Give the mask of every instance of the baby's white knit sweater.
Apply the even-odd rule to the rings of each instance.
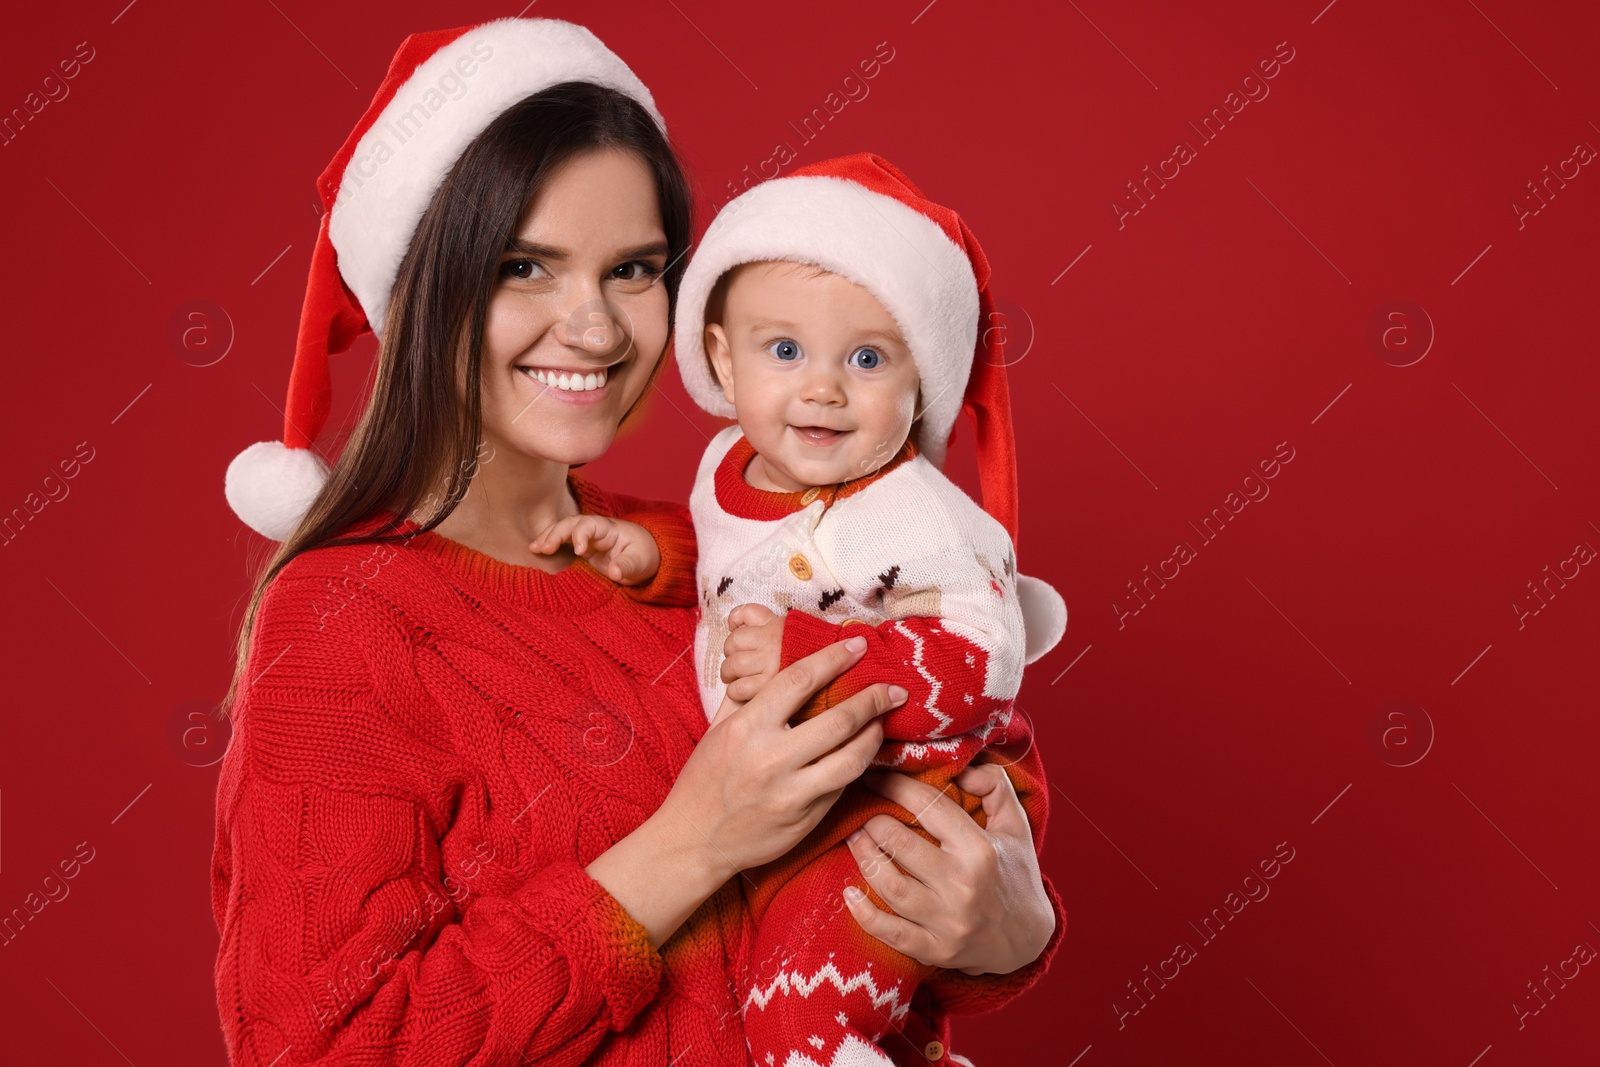
[[[950,757],[961,747],[955,735],[977,733],[965,740],[983,742],[986,720],[1016,697],[1025,666],[1059,641],[1067,614],[1058,594],[1043,582],[1017,574],[1013,546],[1005,528],[910,445],[851,492],[830,485],[802,496],[764,491],[745,484],[742,469],[752,451],[736,424],[718,433],[702,456],[689,503],[697,540],[700,617],[694,648],[707,719],[714,717],[725,696],[720,671],[729,610],[741,603],[758,603],[785,617],[784,663],[840,637],[838,626],[852,619],[875,628],[871,658],[920,679],[907,706],[893,713],[904,739],[929,742],[901,755],[916,765]]]

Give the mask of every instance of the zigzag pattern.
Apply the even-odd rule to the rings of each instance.
[[[906,741],[897,741],[885,746],[893,750],[893,758],[874,757],[870,765],[875,768],[898,768],[911,759],[926,760],[925,766],[944,761],[927,758],[938,754],[952,760],[961,755],[963,750],[973,739],[968,733],[952,738],[929,743]]]
[[[913,650],[912,665],[930,686],[930,690],[924,705],[926,710],[940,721],[938,727],[925,735],[930,739],[940,738],[955,720],[938,709],[938,702],[943,685],[942,680],[929,670],[924,662],[924,638],[909,628],[902,621],[896,621],[893,628],[911,641]]]
[[[785,996],[793,993],[808,998],[825,981],[834,987],[841,998],[863,989],[869,997],[874,1008],[881,1011],[888,1005],[887,1018],[890,1023],[896,1022],[909,1011],[909,1002],[900,1003],[901,982],[897,981],[888,991],[880,992],[870,970],[864,970],[847,979],[838,970],[830,960],[809,977],[799,971],[780,971],[764,989],[753,987],[746,996],[743,1011],[747,1014],[753,1007],[764,1010],[775,996],[782,992]]]
[[[1004,741],[1015,713],[1014,705],[1008,701],[995,707],[982,726],[952,738],[922,742],[912,741],[897,741],[885,744],[884,749],[892,752],[892,758],[875,757],[870,765],[875,768],[898,768],[911,760],[927,762],[918,764],[924,766],[937,762],[933,757],[941,756],[953,761],[965,755],[967,746],[981,748],[997,738]]]

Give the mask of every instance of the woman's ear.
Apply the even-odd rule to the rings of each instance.
[[[728,404],[736,404],[735,397],[731,348],[721,323],[711,322],[704,329],[704,346]]]

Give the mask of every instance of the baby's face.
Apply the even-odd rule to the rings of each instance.
[[[750,470],[752,483],[763,473],[771,488],[793,491],[860,478],[888,462],[905,442],[915,417],[919,378],[911,353],[892,316],[868,290],[840,276],[795,263],[763,262],[736,267],[727,285],[722,321],[706,326],[705,345],[728,401],[735,406],[739,425],[761,459]]]

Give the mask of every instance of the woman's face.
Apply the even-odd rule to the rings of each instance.
[[[503,255],[487,311],[482,371],[482,410],[484,439],[496,449],[571,465],[594,460],[607,450],[625,413],[641,395],[668,342],[668,295],[660,279],[669,259],[654,180],[644,160],[628,150],[605,149],[589,151],[566,162],[550,177],[523,217],[511,251]]]

